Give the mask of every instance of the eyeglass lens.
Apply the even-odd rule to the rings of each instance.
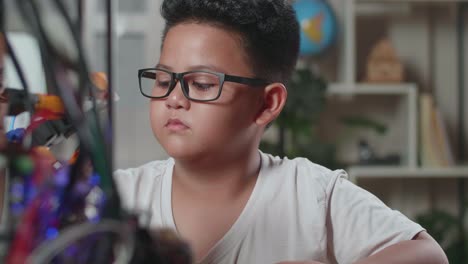
[[[219,77],[215,74],[204,72],[193,72],[184,74],[182,79],[183,83],[182,84],[187,96],[192,99],[199,100],[210,100],[215,99],[218,95],[221,87]],[[141,85],[141,89],[144,95],[152,97],[157,97],[161,98],[167,96],[170,92],[172,85],[175,85],[175,80],[172,79],[172,75],[168,72],[157,70],[146,70],[140,75]]]

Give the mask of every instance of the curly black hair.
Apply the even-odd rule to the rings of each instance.
[[[290,77],[295,67],[299,50],[299,26],[295,12],[288,0],[164,0],[161,7],[161,13],[166,22],[163,34],[163,40],[170,29],[177,24],[189,22],[206,23],[239,33],[241,37],[242,44],[250,60],[253,72],[259,77],[272,81],[286,83]]]

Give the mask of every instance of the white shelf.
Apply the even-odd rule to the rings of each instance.
[[[344,0],[344,36],[341,48],[341,53],[340,61],[341,67],[337,78],[338,82],[329,84],[326,95],[335,97],[340,96],[344,97],[363,96],[369,95],[374,96],[401,96],[406,104],[407,112],[406,150],[404,154],[408,159],[404,166],[392,167],[374,167],[370,166],[360,167],[351,167],[348,172],[351,178],[457,178],[465,177],[468,178],[468,166],[463,167],[443,168],[419,168],[417,164],[418,150],[418,105],[418,85],[414,83],[380,84],[364,83],[358,83],[356,79],[357,54],[356,43],[356,18],[360,15],[367,14],[375,16],[379,16],[387,14],[399,16],[402,15],[412,15],[415,8],[415,4],[445,4],[454,5],[457,3],[468,3],[468,0]]]
[[[416,92],[417,88],[416,84],[410,83],[384,84],[362,83],[332,83],[328,85],[327,94],[332,95],[407,95]]]
[[[370,16],[393,15],[407,15],[411,14],[412,9],[410,3],[406,2],[379,2],[373,1],[369,2],[365,2],[359,1],[361,2],[356,3],[356,15],[365,16]]]
[[[375,179],[382,178],[449,178],[468,178],[468,166],[443,167],[425,168],[416,168],[396,166],[353,166],[348,169],[349,176],[353,180],[367,178]]]
[[[355,0],[356,2],[363,3],[451,3],[464,2],[468,2],[468,0]]]
[[[465,2],[468,2],[468,0],[355,0],[355,14],[362,16],[374,16],[391,15],[404,16],[411,15],[413,10],[413,4],[453,4]]]
[[[327,89],[327,94],[330,96],[350,96],[363,95],[402,96],[406,101],[407,112],[406,131],[407,135],[406,152],[407,162],[405,163],[412,167],[416,167],[417,163],[417,154],[418,116],[418,92],[417,85],[413,83],[377,84],[371,83],[331,83]]]

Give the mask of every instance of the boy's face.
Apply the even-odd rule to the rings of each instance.
[[[199,102],[191,101],[184,96],[179,81],[176,87],[166,99],[151,99],[150,115],[153,132],[160,143],[171,156],[177,159],[193,159],[199,157],[221,157],[218,155],[242,155],[255,144],[259,126],[254,122],[262,107],[263,89],[254,88],[241,84],[229,82],[224,83],[221,95],[216,101],[208,102]],[[164,41],[158,67],[177,73],[196,70],[205,70],[246,77],[254,77],[245,52],[241,45],[239,36],[235,33],[205,24],[186,23],[174,26],[168,32]]]

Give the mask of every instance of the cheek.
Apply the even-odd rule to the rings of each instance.
[[[162,107],[164,103],[163,102],[155,101],[151,101],[149,105],[149,116],[152,129],[154,134],[156,135],[156,134],[161,128],[163,120],[163,114]]]
[[[197,120],[195,133],[196,133],[205,140],[214,142],[223,143],[229,142],[231,140],[235,140],[235,137],[249,125],[247,121],[245,116],[241,116],[238,112],[221,107],[219,108],[205,109],[208,111],[199,112],[196,119]]]

